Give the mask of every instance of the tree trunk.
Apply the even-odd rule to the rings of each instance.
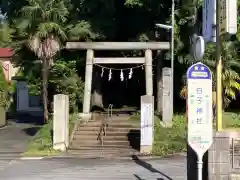
[[[156,56],[157,60],[157,111],[160,115],[162,112],[162,103],[163,89],[162,74],[163,59],[161,57],[161,50],[158,50],[157,53],[157,58]]]
[[[48,79],[49,65],[47,59],[44,58],[43,60],[42,71],[42,82],[43,98],[44,114],[44,121],[45,123],[48,122]]]

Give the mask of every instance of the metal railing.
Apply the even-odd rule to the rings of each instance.
[[[100,140],[102,147],[104,144],[104,136],[108,135],[107,134],[107,130],[109,121],[113,120],[112,119],[112,109],[113,105],[111,104],[109,104],[107,111],[107,115],[105,115],[104,119],[100,128],[100,132],[99,132],[97,140]]]

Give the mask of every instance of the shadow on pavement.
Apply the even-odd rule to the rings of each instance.
[[[42,128],[38,126],[39,127],[31,127],[23,129],[23,130],[27,135],[31,136],[35,136],[35,134]]]
[[[156,169],[153,167],[152,166],[152,165],[142,160],[141,160],[136,156],[132,156],[133,161],[140,166],[141,166],[146,169],[153,173],[158,173],[163,176],[167,179],[169,180],[173,180],[172,178]],[[134,175],[137,179],[141,180],[141,178],[139,176],[135,175]],[[162,180],[162,178],[159,178],[159,180]]]
[[[135,174],[134,175],[137,180],[147,180],[145,179],[144,179],[139,176]]]
[[[139,176],[135,174],[134,173],[134,177],[138,180],[146,180],[148,179],[144,179]],[[162,178],[158,178],[155,180],[165,180]]]
[[[31,113],[33,114],[25,113],[7,112],[7,117],[6,115],[7,121],[6,127],[7,126],[11,125],[11,127],[18,127],[19,131],[20,131],[27,136],[35,136],[38,131],[40,130],[42,125],[44,125],[44,120],[43,116],[36,113],[37,114]]]

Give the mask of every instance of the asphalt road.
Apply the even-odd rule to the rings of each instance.
[[[0,179],[17,180],[40,180],[44,179],[59,180],[71,180],[75,179],[82,180],[120,180],[124,179],[143,180],[183,180],[187,179],[186,174],[186,157],[182,156],[181,157],[177,157],[154,160],[114,160],[92,159],[66,159],[68,158],[59,159],[23,160],[16,159],[14,160],[0,160]]]

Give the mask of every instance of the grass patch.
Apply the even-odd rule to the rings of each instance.
[[[170,128],[165,128],[160,125],[160,119],[156,118],[155,119],[154,139],[153,148],[153,154],[159,156],[163,156],[175,153],[184,152],[186,152],[187,147],[186,142],[186,116],[184,115],[175,115],[173,121],[173,126]]]
[[[238,128],[236,129],[240,128],[240,114],[238,113],[224,112],[223,115],[223,129],[233,129]]]
[[[160,124],[160,120],[156,115],[155,118],[154,137],[153,150],[153,154],[159,156],[164,156],[170,154],[182,152],[185,152],[187,147],[186,144],[186,116],[184,115],[175,115],[174,118],[173,122],[173,126],[170,128],[163,128]],[[140,115],[141,114],[137,113],[130,118],[133,120],[139,121],[140,119]]]
[[[53,126],[53,122],[51,118],[48,123],[42,126],[42,127],[30,141],[29,140],[28,146],[28,150],[24,153],[22,154],[25,156],[50,156],[59,155],[60,153],[60,152],[55,150],[52,148],[53,140],[52,136]],[[71,136],[71,133],[74,127],[75,122],[79,119],[78,118],[77,114],[71,114],[69,118],[69,133]]]

